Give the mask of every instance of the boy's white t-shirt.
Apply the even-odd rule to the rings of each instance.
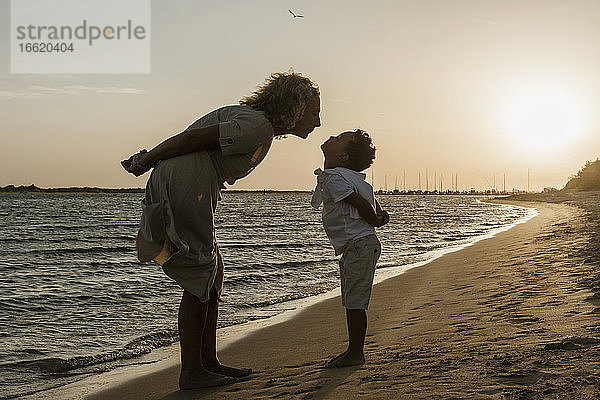
[[[331,169],[318,169],[314,172],[317,177],[317,182],[311,203],[314,208],[318,209],[323,202],[322,220],[327,235],[335,250],[336,255],[341,254],[345,246],[349,241],[375,233],[375,229],[360,216],[357,209],[342,200],[356,191],[375,208],[375,200],[372,186],[365,181],[365,174],[342,167],[338,167]]]

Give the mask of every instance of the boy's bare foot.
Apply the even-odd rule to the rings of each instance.
[[[332,360],[328,362],[327,367],[330,368],[339,368],[360,365],[365,363],[364,353],[352,353],[347,351],[332,359]]]
[[[214,364],[204,364],[205,369],[211,372],[227,376],[234,377],[246,377],[252,373],[252,368],[237,368],[224,365],[220,363]]]
[[[239,381],[238,379],[204,370],[200,371],[181,374],[179,380],[179,387],[181,390],[205,388],[209,387],[220,386],[235,383]]]
[[[333,363],[340,358],[346,356],[348,354],[349,350],[346,350],[346,351],[340,354],[339,354],[331,359],[325,364],[327,367],[332,363]]]

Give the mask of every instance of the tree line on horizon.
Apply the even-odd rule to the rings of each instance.
[[[595,190],[600,190],[600,159],[596,159],[595,161],[587,161],[584,167],[576,174],[570,177],[563,190],[575,189],[588,191]]]

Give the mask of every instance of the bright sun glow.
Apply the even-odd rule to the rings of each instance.
[[[554,89],[533,89],[517,94],[509,106],[506,116],[506,129],[526,151],[534,151],[538,153],[547,152],[560,149],[569,142],[581,135],[582,125],[581,108],[568,93]]]

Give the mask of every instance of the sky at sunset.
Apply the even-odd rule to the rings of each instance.
[[[313,170],[323,165],[319,145],[331,135],[358,127],[369,131],[378,150],[373,173],[376,189],[383,187],[387,176],[388,190],[402,185],[405,173],[407,188],[417,188],[419,171],[424,185],[427,169],[431,188],[434,174],[448,189],[452,174],[458,174],[459,189],[489,189],[494,184],[501,190],[505,174],[508,188],[526,189],[529,168],[532,190],[561,186],[589,160],[600,158],[600,1],[535,1],[531,0],[411,1],[152,1],[151,50],[151,74],[26,75],[10,74],[10,1],[0,0],[0,114],[0,186],[36,184],[41,187],[86,186],[113,187],[144,187],[148,175],[137,178],[125,173],[118,162],[141,148],[151,148],[164,139],[179,132],[202,115],[222,105],[236,103],[272,72],[294,70],[312,78],[320,87],[322,98],[321,126],[306,140],[291,137],[274,143],[265,161],[249,176],[235,183],[235,189],[313,189]],[[305,16],[294,19],[288,9]]]

